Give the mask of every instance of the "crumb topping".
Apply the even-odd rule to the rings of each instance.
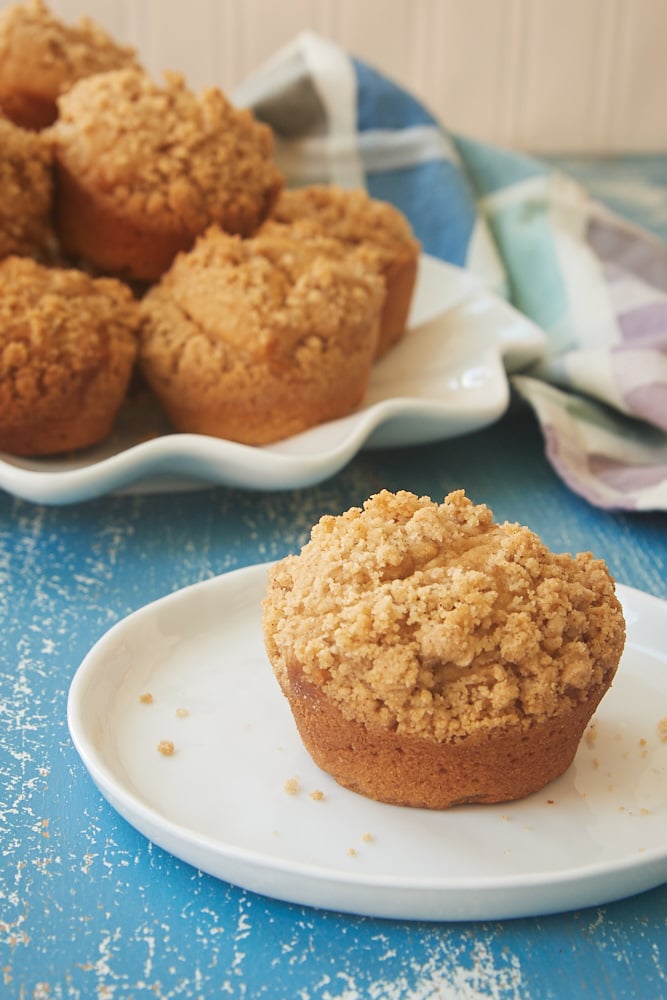
[[[197,95],[187,89],[182,75],[167,73],[162,87],[139,69],[124,69],[82,79],[59,99],[59,118],[49,131],[58,161],[64,164],[78,182],[127,216],[176,223],[198,233],[211,222],[220,222],[226,229],[246,235],[263,220],[282,184],[282,176],[273,161],[273,135],[268,126],[257,121],[249,110],[235,108],[218,88],[210,88]]]
[[[306,370],[318,361],[328,340],[379,315],[384,297],[384,283],[365,262],[364,257],[346,252],[337,241],[304,232],[301,239],[275,229],[246,240],[225,233],[216,226],[209,228],[189,253],[180,255],[159,285],[149,292],[141,305],[144,318],[141,353],[156,365],[173,364],[174,349],[181,349],[179,367],[196,366],[202,379],[207,371],[213,381],[231,367],[265,361],[278,373],[290,364]]]
[[[58,417],[79,405],[79,390],[102,366],[117,367],[124,371],[136,354],[137,307],[129,288],[115,279],[94,279],[85,273],[74,269],[46,268],[27,258],[9,257],[0,262],[0,422],[11,423],[49,412]]]
[[[334,700],[345,717],[370,725],[440,741],[507,725],[525,726],[552,716],[569,702],[575,704],[614,672],[624,643],[624,620],[606,564],[589,554],[553,554],[530,529],[512,523],[496,524],[486,505],[474,505],[461,490],[452,493],[440,504],[410,493],[383,491],[341,515],[322,517],[299,555],[288,556],[273,568],[263,607],[264,632],[269,656],[281,684],[288,686],[290,671],[299,670]]]
[[[40,135],[20,128],[0,115],[0,258],[13,254],[31,255],[44,250],[51,235],[50,216],[53,196],[51,151]]]
[[[307,220],[325,233],[351,245],[371,244],[380,256],[382,263],[392,260],[397,251],[419,252],[419,245],[413,234],[408,221],[400,211],[389,203],[372,198],[362,189],[347,190],[335,185],[327,186],[314,186],[283,190],[271,214],[272,219],[284,223],[290,223],[300,220]]]
[[[88,18],[81,18],[77,24],[67,25],[55,18],[43,0],[28,0],[28,2],[14,5],[0,13],[0,81],[6,85],[23,86],[28,90],[55,97],[78,79],[124,66],[136,65],[136,54],[132,48],[121,46],[114,42],[106,32]]]

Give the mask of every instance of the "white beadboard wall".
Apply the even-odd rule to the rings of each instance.
[[[163,68],[181,69],[194,89],[213,83],[228,91],[304,28],[310,28],[338,42],[412,90],[452,129],[484,141],[540,153],[584,153],[661,152],[667,149],[667,0],[278,0],[51,0],[50,7],[63,20],[74,20],[83,14],[94,18],[120,40],[136,46],[146,67],[157,75]],[[0,0],[0,9],[11,4]]]

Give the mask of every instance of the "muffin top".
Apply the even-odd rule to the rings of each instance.
[[[51,151],[40,135],[20,128],[0,115],[0,258],[13,254],[36,254],[45,248],[51,237],[50,216],[53,192]]]
[[[165,74],[165,86],[159,86],[144,71],[128,69],[98,75],[80,81],[59,100],[59,119],[49,131],[57,158],[78,182],[126,216],[153,219],[198,232],[214,221],[230,231],[247,235],[263,220],[283,180],[273,160],[273,135],[269,127],[257,121],[248,110],[237,110],[218,89],[210,88],[197,95],[188,90],[181,75]]]
[[[583,699],[589,690],[610,681],[624,644],[624,620],[606,564],[589,554],[553,554],[530,529],[512,523],[496,524],[486,505],[473,505],[461,490],[452,493],[440,504],[407,492],[381,492],[337,517],[323,516],[299,555],[288,556],[273,568],[264,607],[264,630],[270,657],[282,684],[289,687],[289,671],[299,670],[333,700],[347,719],[440,742],[506,726],[528,727]]]
[[[384,284],[362,254],[349,253],[337,242],[312,233],[308,227],[294,229],[277,225],[248,240],[227,234],[217,226],[209,227],[190,252],[179,254],[170,269],[142,301],[142,311],[149,320],[151,354],[169,357],[179,339],[186,336],[188,357],[216,355],[215,377],[230,366],[264,361],[278,373],[290,364],[307,365],[328,338],[342,338],[348,329],[358,334],[359,326],[378,317],[384,298]]]
[[[380,255],[382,263],[391,262],[397,254],[408,252],[413,255],[419,252],[419,245],[405,216],[390,203],[371,198],[364,189],[344,189],[335,185],[327,186],[313,186],[283,190],[272,212],[272,217],[280,222],[289,223],[296,220],[307,219],[327,235],[353,245],[364,244],[372,245]]]
[[[79,79],[97,73],[136,64],[136,56],[133,49],[117,45],[102,29],[87,18],[82,18],[77,25],[65,25],[53,16],[43,0],[28,0],[27,3],[14,5],[0,13],[0,102],[13,91],[22,90],[55,101],[56,97]]]
[[[85,273],[74,269],[46,268],[27,258],[9,257],[0,262],[0,423],[14,424],[50,409],[59,417],[78,402],[73,390],[102,367],[119,364],[124,368],[136,355],[137,306],[129,288],[115,279],[94,279]]]

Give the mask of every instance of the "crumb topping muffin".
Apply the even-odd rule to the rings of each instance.
[[[82,18],[77,25],[66,25],[54,16],[42,0],[29,0],[25,3],[13,5],[0,13],[0,106],[9,118],[26,128],[41,129],[51,124],[57,116],[57,97],[76,81],[84,77],[130,65],[136,65],[136,55],[133,49],[116,44],[105,31],[88,18]]]
[[[270,661],[313,757],[343,784],[387,801],[440,808],[461,801],[497,801],[530,793],[568,767],[591,714],[612,680],[623,648],[625,632],[622,612],[606,565],[589,554],[553,554],[531,530],[516,524],[496,524],[487,506],[472,504],[461,490],[450,494],[441,505],[406,492],[382,492],[338,517],[323,516],[299,555],[289,556],[273,567],[263,609],[264,632]],[[366,737],[375,749],[364,775],[362,750]],[[410,762],[411,773],[404,774],[396,755]],[[326,748],[320,755],[318,725]]]
[[[22,129],[0,115],[0,258],[10,255],[46,256],[53,252],[53,233],[51,223],[53,199],[52,159],[50,149],[39,134]]]
[[[282,192],[272,212],[272,218],[284,224],[306,219],[328,236],[337,238],[350,246],[365,246],[375,253],[379,269],[387,284],[387,295],[377,356],[383,355],[404,332],[415,283],[420,244],[415,238],[407,218],[394,206],[387,202],[372,198],[364,189],[344,189],[335,185],[314,185],[301,188],[287,189]]]
[[[44,267],[29,258],[9,257],[0,262],[0,449],[18,455],[48,455],[94,444],[108,435],[127,388],[136,355],[137,305],[128,287],[113,279],[95,279],[77,270]]]
[[[338,243],[303,230],[299,238],[276,227],[248,240],[232,236],[213,225],[197,242],[192,251],[179,255],[161,282],[146,295],[141,306],[143,319],[140,341],[140,366],[177,430],[221,436],[253,445],[274,441],[350,411],[362,398],[370,374],[384,292],[382,282],[362,255],[349,254]]]
[[[54,148],[61,189],[58,205],[58,222],[65,248],[103,270],[116,271],[143,280],[155,280],[169,265],[177,251],[190,248],[196,236],[214,221],[228,232],[250,236],[270,211],[283,179],[273,160],[273,135],[269,127],[255,120],[250,111],[236,109],[218,89],[211,88],[198,95],[188,90],[180,74],[166,74],[164,87],[139,70],[125,69],[81,80],[59,100],[59,119],[49,131]]]

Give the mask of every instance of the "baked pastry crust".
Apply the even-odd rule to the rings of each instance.
[[[624,619],[607,567],[589,554],[554,554],[527,528],[512,524],[496,524],[485,505],[473,505],[460,490],[449,495],[441,505],[406,492],[380,492],[361,507],[321,519],[299,555],[286,557],[273,567],[263,608],[264,634],[268,655],[306,746],[318,764],[346,786],[383,801],[436,808],[464,802],[490,802],[521,797],[539,788],[569,767],[586,724],[612,680],[624,646]]]
[[[16,455],[33,456],[56,454],[98,443],[108,435],[127,389],[136,356],[137,305],[128,287],[113,279],[96,279],[76,270],[45,267],[28,258],[10,257],[0,262],[0,450]]]
[[[336,242],[304,232],[301,239],[279,227],[245,240],[212,226],[197,242],[192,251],[179,255],[165,277],[143,298],[139,361],[145,377],[177,430],[226,438],[248,444],[265,444],[350,412],[361,400],[366,389],[376,346],[384,291],[382,281],[361,256],[350,254]]]
[[[230,233],[250,236],[270,211],[284,181],[273,160],[273,136],[268,126],[256,121],[248,110],[238,110],[214,87],[196,95],[187,89],[180,74],[165,74],[165,86],[160,86],[141,70],[126,69],[81,80],[59,100],[59,118],[48,133],[54,149],[58,185],[56,199],[56,226],[64,250],[100,271],[139,281],[155,281],[167,270],[177,252],[191,248],[196,237],[214,222]]]
[[[83,18],[75,25],[66,25],[56,18],[42,0],[29,0],[25,3],[13,5],[0,13],[0,109],[12,120],[23,127],[38,130],[50,125],[57,116],[57,98],[76,81],[84,77],[137,63],[135,50],[115,43],[101,28],[88,18]]]
[[[380,358],[402,337],[405,331],[417,276],[420,247],[405,216],[393,205],[371,197],[362,189],[344,189],[335,185],[315,185],[307,187],[283,190],[272,212],[272,219],[284,223],[307,220],[323,234],[340,240],[351,247],[363,246],[374,252],[379,272],[385,280],[386,292],[376,356]]]

